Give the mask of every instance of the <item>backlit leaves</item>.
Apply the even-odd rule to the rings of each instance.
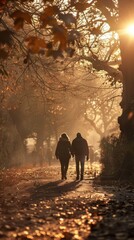
[[[18,30],[23,29],[24,25],[24,19],[20,18],[16,18],[18,19],[15,19],[14,24],[15,29]]]
[[[70,24],[74,23],[75,25],[76,21],[76,20],[74,16],[72,15],[74,14],[68,14],[70,13],[66,14],[61,14],[60,12],[59,17],[62,21],[63,19],[63,23],[64,22],[66,26],[70,26]]]
[[[99,2],[102,6],[103,5],[108,8],[113,10],[115,8],[115,4],[114,4],[113,0],[98,0],[98,4]]]
[[[59,48],[63,50],[65,50],[67,43],[67,29],[62,25],[60,25],[53,28],[53,32],[54,38],[53,36],[54,43],[55,43],[59,42],[60,44]]]
[[[30,24],[32,23],[30,14],[27,12],[23,12],[19,10],[17,10],[11,14],[11,16],[14,20],[14,26],[16,30],[22,29],[24,25],[24,22],[26,22]]]
[[[46,46],[45,40],[34,36],[30,36],[24,41],[27,42],[27,46],[28,50],[32,53],[40,53],[41,49],[44,49]]]
[[[101,30],[98,26],[98,28],[92,28],[91,31],[92,34],[97,35],[101,34]]]
[[[56,18],[55,18],[52,16],[43,17],[45,16],[43,14],[42,18],[41,22],[42,20],[42,24],[41,27],[46,27],[47,25],[52,26],[53,26],[57,25],[57,21]]]
[[[46,7],[40,16],[40,19],[41,21],[47,18],[48,17],[50,17],[57,14],[59,11],[58,7],[54,5],[55,6],[50,6]]]
[[[41,53],[41,52],[47,56],[51,56],[55,59],[58,57],[62,57],[65,55],[70,56],[70,57],[74,55],[75,49],[78,45],[80,38],[80,33],[85,27],[86,21],[89,23],[88,29],[91,34],[97,35],[101,34],[100,27],[94,24],[90,19],[87,21],[88,17],[92,19],[94,13],[96,13],[96,8],[100,10],[100,15],[105,17],[108,21],[110,26],[114,17],[110,12],[110,8],[113,10],[115,6],[112,0],[98,0],[94,1],[80,0],[70,0],[65,2],[63,1],[45,0],[39,1],[29,0],[16,0],[17,5],[11,4],[15,1],[0,0],[0,6],[8,7],[8,4],[14,7],[6,14],[14,20],[14,26],[16,31],[21,30],[26,30],[24,31],[20,31],[17,36],[18,42],[22,43],[22,50],[24,41],[29,53],[36,54]],[[12,37],[6,30],[0,32],[0,43],[10,45]],[[40,36],[45,36],[45,40],[42,38],[37,37]],[[23,62],[27,63],[27,57]],[[91,12],[89,12],[90,7],[92,7]],[[83,11],[86,14],[83,17]],[[28,35],[32,33],[32,37]],[[28,25],[24,28],[26,23]],[[30,33],[27,31],[31,31]],[[26,41],[23,40],[26,39]],[[1,55],[4,56],[4,54]]]
[[[63,58],[64,57],[62,51],[60,49],[56,50],[49,49],[47,52],[46,56],[49,57],[54,57],[52,58],[56,59],[60,57]]]
[[[96,6],[102,13],[106,18],[108,22],[108,23],[112,28],[114,24],[115,26],[115,20],[114,16],[111,15],[111,9],[112,11],[115,7],[115,6],[112,0],[107,0],[109,1],[103,0],[104,1],[99,0],[96,2]]]
[[[41,27],[46,27],[47,25],[52,26],[58,25],[57,24],[57,19],[54,17],[59,11],[58,7],[54,5],[55,6],[50,6],[46,7],[42,13],[41,12],[40,17]]]
[[[76,10],[80,11],[78,12],[82,12],[85,11],[89,6],[90,8],[90,4],[85,2],[86,3],[76,2],[78,3],[74,3],[76,4],[74,5]]]
[[[75,31],[74,29],[70,31],[68,35],[68,44],[70,44],[74,45],[76,40],[78,40],[80,36],[80,34],[76,29]]]
[[[70,57],[72,57],[75,51],[71,46],[75,44],[75,42],[78,38],[80,35],[77,31],[73,30],[68,34],[67,29],[62,25],[57,25],[52,28],[53,41],[45,42],[46,41],[42,38],[37,37],[33,36],[30,36],[25,39],[25,41],[27,48],[30,53],[35,54],[42,53],[42,49],[44,49],[47,57],[51,56],[55,59],[59,57],[63,57],[63,51]],[[27,61],[26,62],[27,64]]]
[[[69,57],[73,57],[75,51],[76,50],[70,47],[69,46],[66,50],[67,53]]]

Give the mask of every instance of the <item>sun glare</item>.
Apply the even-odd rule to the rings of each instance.
[[[134,23],[130,25],[126,28],[126,33],[134,37]]]

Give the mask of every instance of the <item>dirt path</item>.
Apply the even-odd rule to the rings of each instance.
[[[62,239],[64,240],[101,239],[99,240],[108,239],[134,239],[134,189],[130,186],[120,187],[116,185],[106,186],[95,185],[91,175],[89,173],[88,169],[86,169],[85,180],[81,181],[75,181],[75,171],[73,163],[69,170],[68,178],[65,182],[60,180],[60,170],[59,165],[48,167],[29,169],[12,169],[11,171],[1,172],[1,188],[0,201],[1,205],[0,216],[0,239],[21,240],[33,239],[38,240],[42,239],[47,240],[51,239],[58,240]]]

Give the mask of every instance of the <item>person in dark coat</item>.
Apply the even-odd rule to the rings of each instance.
[[[89,157],[89,151],[88,144],[86,140],[86,139],[83,138],[80,133],[77,133],[76,137],[72,142],[72,153],[74,157],[75,155],[76,169],[76,173],[77,175],[76,180],[79,180],[80,177],[80,180],[83,180],[84,176],[84,171],[85,157],[88,161]],[[79,165],[81,166],[81,170],[80,172]]]
[[[62,179],[67,179],[67,172],[69,164],[69,161],[71,157],[71,144],[68,137],[66,133],[62,133],[60,138],[58,142],[56,147],[55,154],[56,158],[59,159],[61,166],[61,179],[64,180]]]

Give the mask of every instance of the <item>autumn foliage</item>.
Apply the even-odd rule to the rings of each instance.
[[[0,43],[0,52],[1,58],[6,56],[7,51],[4,46],[6,45],[9,47],[18,36],[21,36],[21,42],[25,43],[24,47],[27,54],[30,53],[34,54],[41,53],[45,53],[46,56],[50,56],[55,57],[59,55],[63,51],[72,56],[74,52],[74,47],[77,40],[80,36],[79,32],[74,31],[75,27],[77,11],[81,9],[85,10],[89,4],[85,3],[77,3],[76,6],[74,1],[70,2],[69,8],[74,10],[69,13],[68,13],[65,5],[62,1],[59,5],[55,5],[54,1],[40,1],[40,3],[36,3],[35,1],[8,1],[4,0],[6,1],[1,1],[0,8],[1,16]],[[74,11],[75,15],[74,16],[73,12]]]

